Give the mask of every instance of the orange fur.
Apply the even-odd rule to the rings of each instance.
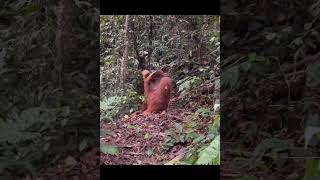
[[[154,71],[152,74],[147,70],[142,71],[142,72],[144,83],[144,89],[145,101],[141,108],[142,112],[143,110],[145,115],[152,112],[156,112],[167,109],[169,103],[171,90],[172,86],[172,81],[170,77],[165,73],[161,70]]]

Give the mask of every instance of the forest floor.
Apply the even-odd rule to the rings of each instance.
[[[221,145],[223,149],[221,152],[221,161],[223,162],[220,168],[220,179],[227,180],[232,180],[237,179],[243,177],[243,179],[257,179],[253,177],[260,177],[265,180],[275,180],[279,179],[288,180],[300,179],[301,174],[305,173],[303,171],[303,167],[304,163],[302,159],[286,159],[288,160],[281,159],[278,161],[282,161],[282,167],[278,168],[276,163],[270,165],[265,162],[269,159],[265,158],[262,158],[258,160],[252,161],[253,158],[255,158],[254,149],[252,148],[239,148],[240,141],[236,140],[229,139],[229,141],[221,141]],[[267,164],[268,168],[263,169],[258,167],[267,167],[263,163]],[[250,168],[256,166],[256,168]]]
[[[271,138],[266,140],[258,136],[247,135],[253,131],[242,121],[232,127],[232,131],[225,129],[220,133],[223,134],[221,142],[221,161],[223,162],[220,167],[220,178],[224,180],[234,180],[243,177],[243,179],[259,179],[258,176],[265,180],[275,180],[280,179],[287,180],[300,179],[304,172],[303,165],[304,167],[304,159],[295,154],[304,154],[303,141],[303,129],[295,131],[280,131],[274,134],[274,139],[278,139],[283,141],[270,141]],[[288,142],[290,149],[279,151],[284,143],[284,142]],[[278,151],[276,155],[270,155],[272,151]],[[262,131],[261,125],[256,128]],[[277,120],[281,123],[281,119],[274,119]],[[294,144],[297,147],[293,147]],[[264,127],[269,125],[264,125]]]
[[[119,150],[119,155],[113,155],[101,153],[100,156],[100,164],[103,165],[159,165],[164,164],[173,159],[179,160],[182,156],[183,152],[188,144],[175,144],[167,151],[163,150],[166,130],[174,129],[177,123],[184,124],[188,122],[190,113],[187,109],[170,109],[161,113],[156,113],[145,115],[137,113],[134,113],[129,116],[127,115],[120,119],[114,122],[105,122],[101,124],[101,129],[110,132],[100,137],[100,144],[111,144],[117,146]],[[206,128],[199,128],[197,131],[202,134],[206,132]],[[209,122],[205,122],[199,126],[203,126],[208,127]]]
[[[44,169],[35,177],[28,176],[23,178],[19,178],[19,179],[26,180],[59,180],[63,179],[74,180],[99,180],[100,178],[100,166],[98,162],[99,160],[99,148],[95,148],[87,152],[81,154],[79,158],[73,157],[70,155],[68,156],[63,160],[58,163],[54,164],[51,166]]]

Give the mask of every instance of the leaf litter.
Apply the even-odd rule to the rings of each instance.
[[[115,146],[119,149],[119,154],[113,155],[109,153],[100,152],[100,164],[103,165],[162,165],[173,159],[174,157],[179,156],[178,152],[184,147],[179,144],[176,144],[167,152],[161,149],[163,143],[165,139],[165,131],[174,127],[175,129],[176,123],[183,123],[187,122],[186,113],[187,110],[183,109],[173,109],[175,110],[170,110],[165,113],[155,113],[146,115],[135,113],[131,114],[129,117],[125,117],[114,122],[101,122],[101,129],[104,131],[112,131],[113,136],[105,134],[100,137],[100,144],[102,145],[107,144]]]

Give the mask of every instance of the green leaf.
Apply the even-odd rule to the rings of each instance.
[[[153,149],[149,147],[148,146],[146,153],[149,157],[150,156],[153,154]]]
[[[85,138],[79,145],[79,151],[82,152],[87,146],[87,141]]]
[[[209,42],[211,43],[215,41],[215,37],[214,36],[210,38]]]
[[[194,113],[197,115],[208,116],[212,114],[213,112],[208,108],[200,108]]]
[[[257,54],[255,53],[250,53],[249,55],[248,53],[248,58],[250,62],[254,62],[256,60]]]
[[[318,159],[308,159],[306,162],[306,166],[305,175],[303,179],[304,180],[309,180],[313,178],[315,176],[320,176],[320,160]]]
[[[181,132],[183,131],[183,128],[181,124],[179,123],[175,123],[175,126],[178,131]]]
[[[233,66],[235,67],[232,67],[228,69],[224,72],[221,73],[221,81],[222,79],[221,83],[226,86],[228,86],[232,88],[235,88],[239,79],[239,67],[237,66]]]
[[[198,165],[211,165],[215,163],[218,163],[220,164],[220,135],[219,135],[211,142],[209,146],[202,150],[199,154],[199,158],[196,162],[195,164]],[[219,164],[215,164],[217,165]]]
[[[102,144],[100,147],[101,152],[103,152],[105,154],[118,155],[119,153],[119,151],[117,147],[113,145],[106,144]]]
[[[184,143],[185,141],[185,136],[184,135],[180,135],[179,138],[179,142]]]
[[[197,125],[198,124],[194,121],[190,121],[187,123],[187,127],[190,128],[195,128]]]
[[[245,72],[249,71],[252,66],[252,63],[248,61],[247,61],[241,64],[241,66],[242,70],[247,71]]]
[[[313,136],[320,132],[320,128],[318,127],[306,127],[305,130],[305,148],[307,148],[309,143]]]
[[[190,89],[190,85],[191,81],[190,80],[186,80],[188,81],[185,81],[181,84],[180,84],[178,88],[178,92],[180,92]]]
[[[106,129],[100,129],[100,136],[104,136],[107,135],[112,136],[115,134],[111,131]]]
[[[201,141],[206,137],[202,135],[201,135],[200,136],[195,139],[194,139],[192,143],[197,143]]]
[[[218,113],[216,116],[215,114],[214,120],[213,127],[217,127],[220,123],[220,116]]]
[[[138,135],[141,131],[141,128],[139,127],[135,127],[135,130]]]

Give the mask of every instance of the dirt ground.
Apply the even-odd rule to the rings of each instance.
[[[117,146],[119,150],[118,156],[101,153],[100,156],[100,165],[161,165],[179,156],[183,147],[182,145],[176,145],[167,152],[164,152],[161,148],[165,135],[165,131],[175,126],[175,123],[179,123],[183,124],[188,121],[189,112],[185,109],[173,109],[166,112],[149,114],[150,115],[144,115],[140,113],[134,113],[130,116],[126,116],[114,122],[106,122],[101,124],[101,129],[107,130],[112,133],[100,137],[100,144],[111,144]],[[147,151],[152,151],[152,153],[148,155]]]

